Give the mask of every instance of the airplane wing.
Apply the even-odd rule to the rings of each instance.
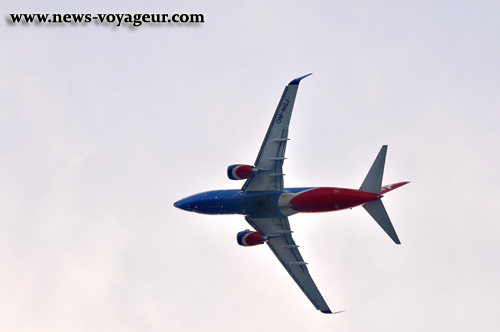
[[[269,238],[267,244],[288,272],[316,308],[324,313],[332,313],[311,277],[304,261],[292,237],[289,222],[287,217],[264,218],[254,218],[246,217],[247,222],[254,228]]]
[[[242,188],[242,191],[282,191],[284,187],[283,182],[283,172],[282,167],[285,157],[286,146],[288,139],[288,130],[297,91],[300,80],[312,74],[308,74],[293,80],[286,86],[271,122],[254,165],[259,171],[257,175],[247,180]]]

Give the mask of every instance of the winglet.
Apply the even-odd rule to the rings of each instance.
[[[305,75],[295,79],[290,82],[289,85],[298,85],[301,80],[313,74],[311,73],[306,75]]]
[[[328,309],[329,310],[319,310],[323,313],[328,314],[337,314],[345,312],[345,310],[344,310],[333,312],[332,311]]]

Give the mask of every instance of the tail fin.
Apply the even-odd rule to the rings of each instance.
[[[401,243],[392,224],[383,204],[380,198],[376,200],[362,206],[375,220],[393,241],[397,244],[401,244]]]
[[[383,145],[367,175],[359,190],[366,192],[380,194],[385,163],[386,156],[387,150],[387,145]]]
[[[404,182],[382,187],[382,181],[384,169],[387,150],[387,145],[383,145],[367,175],[359,190],[364,192],[375,193],[381,195],[408,183],[409,182]],[[382,202],[380,197],[376,200],[362,206],[375,220],[396,244],[400,244],[400,241],[393,226]]]

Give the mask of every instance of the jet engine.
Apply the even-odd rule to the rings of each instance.
[[[237,235],[237,241],[239,245],[244,246],[253,246],[262,244],[268,240],[268,238],[261,233],[259,232],[251,231],[247,229],[247,230],[239,232]]]
[[[238,180],[247,179],[252,177],[258,173],[258,169],[253,166],[249,165],[235,164],[237,165],[233,165],[229,166],[227,170],[228,178],[232,180]]]

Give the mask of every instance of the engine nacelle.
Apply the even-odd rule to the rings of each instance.
[[[237,241],[239,245],[244,246],[253,246],[262,244],[268,240],[267,237],[262,234],[263,233],[247,230],[243,231],[242,231],[237,234]]]
[[[228,178],[232,180],[238,180],[247,179],[252,177],[258,173],[258,169],[253,166],[249,165],[235,164],[237,165],[233,165],[229,166],[227,170]]]

